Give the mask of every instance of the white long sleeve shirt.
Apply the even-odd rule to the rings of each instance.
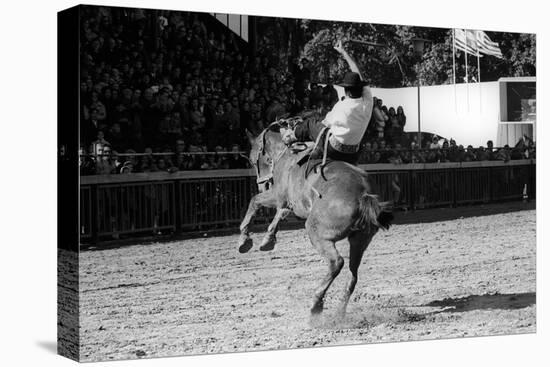
[[[323,123],[329,127],[334,139],[340,143],[346,145],[355,145],[359,144],[366,130],[371,117],[373,105],[372,97],[370,92],[370,88],[364,87],[363,96],[359,98],[346,98],[336,103],[330,112],[327,114]]]

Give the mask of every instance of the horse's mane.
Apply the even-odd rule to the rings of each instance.
[[[268,131],[279,133],[280,133],[281,126],[278,122],[277,120],[266,127],[265,129],[266,133]]]

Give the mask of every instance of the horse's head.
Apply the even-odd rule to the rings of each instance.
[[[258,191],[263,192],[269,189],[273,182],[273,167],[280,156],[285,147],[282,141],[277,127],[269,125],[271,126],[264,130],[256,137],[251,134],[247,129],[246,133],[251,145],[251,150],[249,155],[249,159],[253,166],[257,177]]]

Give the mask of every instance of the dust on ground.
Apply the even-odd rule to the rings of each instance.
[[[239,254],[236,248],[237,235],[136,246],[99,251],[85,251],[80,254],[80,322],[81,360],[89,361],[305,347],[536,332],[535,262],[536,240],[535,210],[517,212],[429,223],[397,225],[376,235],[366,252],[359,270],[359,280],[344,320],[336,320],[336,309],[349,276],[347,269],[348,244],[344,240],[337,245],[347,265],[327,293],[324,315],[318,320],[311,320],[309,312],[313,291],[326,271],[325,264],[309,243],[304,230],[279,231],[277,247],[271,252],[261,252],[257,248],[263,234],[252,234],[256,245],[248,254]]]

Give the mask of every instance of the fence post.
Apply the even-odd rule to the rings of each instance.
[[[90,228],[91,236],[91,242],[95,245],[98,241],[98,223],[99,219],[98,217],[99,213],[98,206],[98,197],[97,193],[98,189],[98,185],[93,183],[90,187],[90,194],[91,216],[91,230]]]
[[[451,196],[452,194],[451,203],[451,207],[456,208],[458,204],[457,205],[458,189],[458,176],[456,172],[462,168],[457,168],[455,169],[447,169],[451,177],[450,177],[449,181],[451,185]]]
[[[414,187],[415,183],[414,182],[413,174],[413,170],[409,170],[408,172],[409,186],[409,202],[410,210],[413,211],[415,210],[415,206],[414,203],[415,203],[414,196],[414,191],[415,193]]]
[[[181,187],[180,180],[174,180],[173,183],[174,190],[175,216],[175,233],[177,234],[181,233],[182,229],[182,221],[181,210],[182,206],[181,199]]]
[[[489,193],[489,197],[488,199],[489,203],[493,202],[494,192],[493,178],[492,176],[493,170],[492,168],[494,167],[487,167],[488,177]]]

